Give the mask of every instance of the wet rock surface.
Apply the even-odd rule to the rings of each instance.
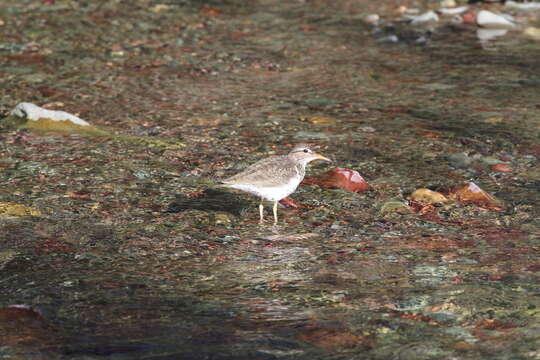
[[[538,114],[539,42],[516,29],[488,44],[478,42],[475,25],[453,24],[446,15],[411,24],[393,2],[351,1],[93,1],[4,1],[0,7],[0,357],[8,359],[135,359],[139,358],[210,359],[538,359],[540,208],[540,118]],[[335,161],[331,164],[313,164],[306,175],[315,179],[337,167],[359,171],[370,190],[355,192],[344,186],[300,186],[280,211],[280,225],[258,224],[258,200],[244,193],[214,189],[216,180],[236,173],[264,156],[286,153],[297,142],[310,142]],[[9,120],[11,110],[20,102],[30,102],[50,110],[65,111],[89,122],[99,131],[93,136],[20,127]],[[540,28],[538,12],[478,2],[471,11],[513,12],[519,28]],[[419,2],[418,16],[434,10],[430,2]],[[397,41],[379,41],[393,35]]]

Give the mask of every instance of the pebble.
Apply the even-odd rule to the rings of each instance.
[[[499,207],[503,205],[502,202],[496,199],[492,196],[486,192],[473,182],[470,182],[465,184],[459,185],[453,188],[450,192],[449,197],[454,198],[461,202],[466,203],[473,203],[477,205],[484,206],[488,206]]]
[[[223,225],[227,226],[231,224],[232,223],[231,219],[229,215],[225,213],[217,212],[219,213],[212,213],[210,216],[210,222],[214,225]]]
[[[407,213],[411,212],[411,210],[407,204],[402,201],[395,200],[392,200],[385,202],[381,207],[380,213],[383,214],[394,212],[403,213]]]
[[[439,2],[439,6],[446,8],[452,8],[457,6],[457,4],[455,0],[442,0]]]
[[[477,15],[476,12],[472,11],[467,11],[462,15],[462,19],[463,23],[468,24],[475,24]]]
[[[506,35],[508,31],[508,29],[503,29],[483,28],[479,28],[476,33],[477,37],[480,41],[482,43],[484,43],[488,41],[493,40],[498,37]]]
[[[511,16],[504,14],[496,14],[492,12],[486,10],[482,10],[478,12],[476,18],[476,22],[478,26],[483,27],[494,29],[512,29],[517,25]]]
[[[453,153],[447,155],[447,159],[450,165],[451,166],[455,168],[462,168],[460,169],[468,168],[471,164],[473,160],[465,153]]]
[[[38,106],[32,103],[24,102],[20,102],[10,113],[10,114],[18,117],[25,118],[32,121],[37,121],[43,118],[61,122],[62,121],[66,121],[71,122],[77,125],[84,126],[89,126],[89,123],[81,119],[76,116],[66,112],[62,111],[57,111],[45,109]]]
[[[19,254],[19,253],[13,250],[3,250],[5,251],[0,251],[0,270],[4,270],[8,264],[14,261]]]
[[[434,286],[446,281],[451,278],[458,275],[453,271],[446,265],[422,264],[418,264],[412,271],[416,278],[414,283],[425,285]]]
[[[491,166],[491,170],[495,172],[499,172],[508,173],[513,171],[513,169],[510,165],[503,163],[499,163]]]
[[[329,134],[322,132],[321,132],[300,131],[296,133],[294,137],[299,140],[319,140],[330,139],[332,136]]]
[[[505,3],[505,7],[521,10],[539,10],[540,8],[540,2],[533,2],[519,3],[515,1],[506,1]]]
[[[42,216],[39,210],[25,205],[11,202],[0,202],[0,217],[23,217],[27,216],[38,217]]]
[[[531,27],[527,27],[524,31],[524,35],[534,40],[540,40],[540,28],[529,26]]]
[[[425,204],[444,203],[448,202],[448,199],[441,193],[425,188],[421,188],[414,191],[409,197],[409,199]]]
[[[371,15],[367,15],[364,19],[365,22],[368,23],[373,24],[377,24],[380,19],[380,16],[377,14],[369,14]]]
[[[377,39],[376,42],[383,43],[398,43],[399,41],[399,39],[397,35],[390,35],[388,36],[387,36]]]
[[[333,118],[326,117],[320,116],[315,116],[313,117],[299,117],[299,121],[307,122],[313,124],[333,124],[337,122],[337,120]]]
[[[435,22],[439,21],[439,16],[433,11],[429,11],[417,16],[408,16],[408,18],[411,22],[413,25],[425,23],[430,22]]]
[[[370,186],[358,172],[354,170],[343,168],[335,168],[325,173],[317,176],[312,176],[304,179],[303,184],[308,185],[317,185],[323,189],[336,188],[358,193],[364,192],[369,190]]]
[[[467,6],[463,6],[459,7],[443,7],[437,10],[437,12],[443,15],[457,15],[463,13],[469,9],[469,7]]]
[[[480,159],[480,161],[488,165],[494,165],[502,163],[502,161],[494,157],[486,156],[482,156]]]

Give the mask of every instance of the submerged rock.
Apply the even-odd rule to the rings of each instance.
[[[490,28],[479,28],[476,33],[477,37],[480,41],[481,42],[486,42],[492,40],[493,40],[498,37],[506,35],[508,33],[508,29]]]
[[[299,117],[299,121],[307,122],[313,124],[333,124],[337,122],[337,120],[333,118],[326,117],[320,116],[315,116],[313,117]]]
[[[5,251],[0,251],[0,271],[5,269],[7,266],[13,262],[19,254],[19,253],[13,250],[3,250]]]
[[[451,166],[455,168],[461,168],[461,169],[469,167],[473,161],[466,153],[460,152],[462,153],[456,153],[448,154],[446,157],[450,165]]]
[[[364,17],[364,21],[367,23],[375,25],[379,22],[380,18],[381,17],[377,14],[369,14]]]
[[[317,176],[312,176],[304,179],[302,183],[304,185],[317,185],[323,189],[336,188],[359,193],[367,191],[370,187],[370,186],[358,172],[354,170],[343,168],[336,168]]]
[[[473,203],[480,206],[499,207],[503,205],[501,201],[496,199],[492,196],[483,190],[477,185],[473,181],[465,184],[459,185],[451,189],[449,193],[449,197],[461,202],[466,203]]]
[[[525,29],[523,33],[526,36],[534,40],[540,40],[540,28],[530,26]]]
[[[394,212],[403,213],[407,213],[411,212],[411,210],[409,206],[405,203],[401,201],[395,200],[391,200],[382,204],[380,211],[381,214],[391,213]]]
[[[413,25],[431,22],[435,22],[439,21],[439,17],[436,12],[432,11],[429,11],[422,14],[415,16],[407,15],[406,17]]]
[[[425,204],[444,203],[448,202],[448,199],[441,193],[424,188],[421,188],[414,191],[409,197],[409,199]]]
[[[506,1],[505,3],[505,7],[521,10],[527,11],[536,10],[540,10],[540,2],[533,2],[519,3],[515,1]]]
[[[74,115],[63,111],[48,110],[40,107],[34,104],[26,102],[22,102],[17,105],[10,113],[10,115],[13,115],[33,121],[37,121],[41,119],[49,119],[53,121],[68,121],[74,124],[82,126],[90,126],[90,124]]]
[[[505,173],[512,172],[513,170],[513,169],[510,165],[503,163],[497,163],[499,164],[495,164],[490,167],[492,171],[497,172],[501,172]]]
[[[38,217],[42,216],[39,210],[25,205],[11,202],[0,202],[0,217],[18,217],[31,216]]]
[[[467,6],[461,6],[459,7],[447,7],[439,8],[437,11],[437,13],[444,15],[456,15],[461,14],[468,10],[470,8]]]
[[[289,197],[288,197],[281,199],[279,202],[281,205],[287,208],[298,208],[301,206],[305,206],[303,205],[298,203],[291,198]]]
[[[55,335],[47,320],[45,319],[40,310],[32,306],[24,304],[18,304],[4,307],[0,307],[0,346],[18,345],[45,344],[55,337]]]
[[[102,136],[109,135],[104,131],[92,126],[87,122],[74,115],[64,111],[48,110],[31,103],[22,102],[15,107],[6,118],[1,119],[0,126],[10,129],[15,128],[27,128],[36,132],[46,133],[81,134],[85,135]]]
[[[231,217],[228,213],[221,212],[217,212],[212,214],[209,216],[209,221],[211,225],[220,225],[227,226],[231,225],[232,222]]]
[[[516,27],[516,23],[511,16],[504,14],[496,14],[492,12],[486,10],[482,10],[478,12],[476,18],[476,22],[478,26],[486,28],[495,29],[512,29]]]

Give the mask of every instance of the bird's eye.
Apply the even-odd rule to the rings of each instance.
[[[309,149],[304,149],[303,151],[304,153],[308,153],[309,151]]]

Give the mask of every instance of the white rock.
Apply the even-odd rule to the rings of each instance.
[[[540,40],[540,28],[532,27],[527,27],[524,31],[524,35],[525,35],[530,38],[536,40]]]
[[[364,21],[367,23],[373,24],[377,24],[380,19],[379,15],[377,14],[371,14],[366,16],[365,15]]]
[[[448,8],[441,8],[436,11],[439,13],[445,15],[455,15],[460,14],[468,10],[470,8],[467,6],[460,6],[462,7]]]
[[[485,42],[496,38],[505,35],[508,31],[508,29],[494,29],[481,28],[477,29],[477,37],[481,42]]]
[[[430,22],[435,21],[433,22],[439,21],[439,18],[437,14],[433,11],[429,11],[417,16],[410,16],[405,15],[406,19],[410,20],[411,24],[419,24],[427,22]]]
[[[411,15],[414,14],[418,14],[420,13],[420,9],[414,8],[405,8],[404,13],[407,14]]]
[[[512,29],[516,27],[516,23],[511,16],[504,14],[505,15],[496,14],[486,10],[482,10],[478,12],[476,20],[478,26],[487,28],[496,29]]]
[[[440,6],[446,8],[456,7],[457,5],[456,1],[454,0],[441,0],[439,3]]]
[[[512,1],[506,1],[505,3],[505,7],[512,8],[520,10],[540,10],[540,2],[516,3],[518,2]]]
[[[394,35],[390,35],[383,37],[376,40],[376,42],[381,43],[398,43],[399,41],[399,40],[398,36]]]
[[[31,103],[23,102],[17,105],[9,114],[25,118],[32,121],[36,121],[42,118],[50,119],[54,121],[69,121],[75,124],[83,126],[89,126],[89,123],[69,113],[62,111],[47,110]]]

